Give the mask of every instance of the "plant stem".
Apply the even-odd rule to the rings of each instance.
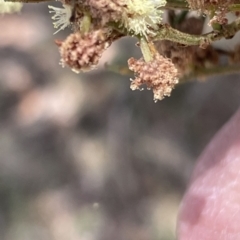
[[[186,2],[188,1],[182,0],[167,0],[167,4],[163,7],[160,8],[163,9],[176,9],[187,10],[191,10],[188,3]],[[228,10],[231,12],[235,12],[240,11],[240,4],[231,4],[230,6],[229,4]]]
[[[190,10],[188,3],[184,0],[180,1],[182,0],[167,0],[167,4],[163,7],[160,8],[163,9],[179,9],[186,10]]]
[[[89,13],[85,12],[83,18],[81,22],[80,31],[82,34],[88,33],[91,25],[91,17]]]
[[[203,80],[210,77],[220,76],[225,75],[238,73],[239,75],[240,71],[239,65],[228,65],[226,66],[219,66],[208,68],[201,68],[197,69],[189,74],[189,75],[184,76],[180,79],[180,83],[185,83],[194,80],[194,79]]]
[[[203,48],[205,47],[212,42],[224,38],[229,39],[233,37],[240,29],[240,17],[233,22],[227,25],[221,27],[223,28],[218,31],[213,31],[207,34],[198,36],[199,35],[193,35],[181,32],[177,30],[166,24],[161,27],[158,33],[154,38],[153,41],[160,40],[168,40],[182,44],[190,46],[193,45],[201,45],[199,46]]]
[[[140,48],[142,52],[144,60],[147,62],[150,62],[153,58],[153,54],[151,50],[147,41],[143,38],[141,38],[139,42],[140,44]]]
[[[240,4],[233,4],[228,7],[229,11],[235,12],[240,11]]]

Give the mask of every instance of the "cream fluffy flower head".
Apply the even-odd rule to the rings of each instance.
[[[21,10],[22,4],[20,3],[5,2],[4,0],[0,0],[0,14],[11,13],[15,12],[19,12]]]
[[[60,8],[52,6],[48,6],[49,9],[52,9],[49,12],[54,14],[52,18],[55,22],[53,22],[54,28],[55,28],[59,29],[53,34],[55,34],[60,31],[64,29],[70,25],[70,20],[72,13],[72,9],[74,8],[70,5],[63,4],[63,8]]]
[[[139,35],[147,37],[147,35],[152,34],[154,34],[154,29],[157,29],[157,25],[162,22],[162,15],[163,11],[159,8],[166,5],[166,0],[127,0],[127,8],[125,12],[123,12],[122,23],[125,28],[129,30],[128,31],[134,35]]]

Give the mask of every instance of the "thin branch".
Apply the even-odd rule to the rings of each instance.
[[[207,34],[203,35],[193,35],[181,32],[177,30],[166,24],[162,26],[157,34],[153,39],[153,41],[162,40],[168,40],[182,44],[190,46],[195,45],[199,45],[204,48],[206,46],[212,42],[219,40],[223,38],[228,39],[232,38],[240,29],[240,17],[233,22],[227,25],[223,26],[221,30],[217,31],[213,31]]]
[[[190,10],[189,6],[187,2],[183,0],[184,1],[178,0],[167,0],[167,4],[163,7],[160,8],[163,9],[167,9],[171,10],[169,9],[175,10],[173,9],[177,10],[175,9],[186,10]]]
[[[219,66],[208,68],[199,68],[192,72],[188,75],[183,76],[180,80],[180,83],[184,83],[195,80],[196,79],[207,79],[205,78],[220,76],[232,74],[239,74],[240,72],[240,70],[239,65],[229,65],[225,66]]]

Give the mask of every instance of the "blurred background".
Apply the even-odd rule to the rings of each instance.
[[[174,240],[177,211],[196,159],[212,137],[237,109],[240,101],[240,75],[225,76],[180,85],[172,92],[172,96],[154,104],[152,91],[131,91],[129,77],[104,70],[104,63],[114,63],[121,66],[127,66],[127,58],[140,56],[139,49],[135,46],[136,40],[132,38],[124,38],[113,44],[104,55],[99,69],[90,73],[76,74],[67,68],[62,68],[59,64],[59,53],[53,39],[64,39],[69,30],[63,31],[53,36],[54,31],[47,4],[24,4],[21,14],[5,15],[0,18],[0,207],[0,240],[7,240]]]

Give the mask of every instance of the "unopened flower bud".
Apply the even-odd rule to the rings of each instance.
[[[178,72],[176,68],[173,63],[169,59],[165,58],[159,54],[156,54],[153,60],[146,63],[143,58],[137,60],[131,57],[128,61],[129,69],[136,73],[136,78],[132,81],[130,86],[132,90],[141,89],[142,85],[146,85],[148,89],[152,89],[154,96],[154,101],[161,100],[166,96],[170,96],[172,90],[178,82]]]
[[[102,54],[105,50],[111,43],[108,39],[107,41],[105,33],[103,30],[96,30],[83,35],[78,32],[72,34],[68,36],[68,37],[65,41],[61,43],[59,48],[61,56],[61,62],[62,66],[68,65],[74,72],[87,71],[92,70],[97,65]]]

